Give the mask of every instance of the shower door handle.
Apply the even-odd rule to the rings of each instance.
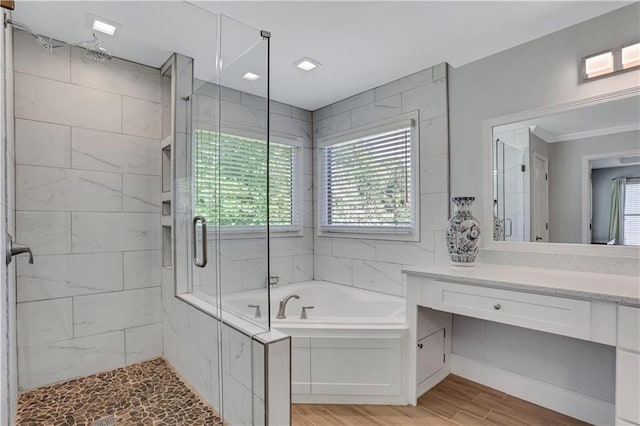
[[[512,219],[508,218],[507,218],[503,220],[503,232],[505,237],[511,237],[512,235],[512,230],[513,226]],[[506,231],[506,226],[507,222],[509,225],[509,230],[508,235]]]
[[[207,265],[207,230],[206,219],[202,216],[195,216],[192,223],[193,235],[193,261],[194,265],[198,267],[203,268]],[[201,222],[202,232],[202,257],[200,260],[197,255],[197,226],[198,222]]]

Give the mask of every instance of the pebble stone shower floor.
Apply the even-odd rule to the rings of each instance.
[[[216,412],[180,378],[163,358],[152,360],[97,374],[56,384],[22,393],[19,398],[16,420],[17,426],[69,426],[73,425],[94,426],[152,426],[165,425],[224,426]]]

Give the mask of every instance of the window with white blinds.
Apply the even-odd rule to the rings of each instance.
[[[416,208],[415,199],[416,148],[414,138],[414,121],[410,119],[400,121],[361,132],[351,138],[347,136],[338,141],[325,143],[320,149],[321,179],[321,231],[328,232],[380,233],[396,233],[403,234],[412,233],[415,227]]]
[[[640,246],[640,179],[628,179],[625,185],[624,206],[624,212],[623,235],[624,245],[631,245]]]
[[[296,230],[300,228],[299,199],[298,191],[300,170],[299,147],[271,142],[269,152],[269,164],[267,164],[267,146],[266,141],[197,129],[194,135],[197,148],[195,165],[196,183],[196,199],[195,206],[196,214],[204,216],[208,222],[232,229],[249,231],[267,225],[267,172],[270,186],[269,225],[276,229],[289,230]]]

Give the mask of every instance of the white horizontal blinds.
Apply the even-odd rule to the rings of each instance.
[[[411,138],[412,126],[408,123],[396,128],[357,139],[334,144],[323,148],[324,170],[325,226],[397,227],[412,227],[412,166],[411,155],[412,147]]]
[[[623,234],[624,245],[640,245],[640,179],[628,179],[625,186],[624,205],[624,215]]]
[[[197,148],[195,169],[196,177],[196,211],[198,215],[203,215],[212,223],[225,227],[242,227],[263,226],[267,225],[267,173],[269,168],[271,205],[270,212],[272,225],[297,225],[297,215],[294,177],[298,166],[295,147],[274,143],[270,144],[270,161],[267,165],[267,146],[265,141],[226,134],[219,134],[204,130],[196,130],[195,135]]]

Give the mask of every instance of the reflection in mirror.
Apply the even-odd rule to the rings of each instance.
[[[493,241],[547,242],[622,245],[640,245],[640,99],[635,96],[619,100],[601,103],[538,118],[493,127],[492,159],[493,163]]]

